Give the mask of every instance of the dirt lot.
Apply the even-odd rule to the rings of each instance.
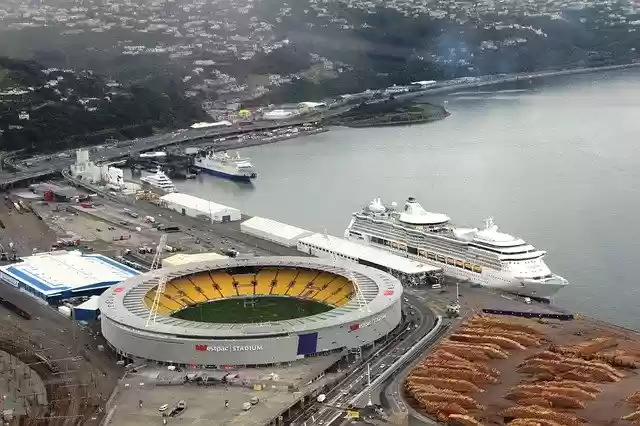
[[[639,333],[589,319],[579,318],[569,322],[527,320],[501,316],[483,316],[490,324],[477,317],[469,323],[472,313],[464,320],[459,320],[458,325],[445,340],[432,349],[426,359],[416,366],[406,383],[414,387],[407,391],[407,398],[417,410],[445,418],[453,407],[438,405],[445,390],[461,384],[450,384],[448,380],[461,378],[478,386],[483,391],[455,390],[460,396],[473,398],[474,402],[464,399],[460,400],[468,414],[484,425],[502,425],[512,418],[523,418],[523,415],[508,414],[502,410],[516,406],[539,406],[534,410],[552,410],[549,418],[567,426],[570,422],[552,413],[567,413],[575,415],[575,425],[593,425],[632,424],[619,419],[639,409],[637,405],[627,404],[626,399],[640,388],[640,342]],[[502,349],[508,355],[506,359],[495,359],[484,351],[484,359],[470,360],[477,356],[478,346],[491,341],[488,337],[498,335],[518,341],[526,348]],[[541,341],[540,347],[528,343],[515,331],[521,324],[538,332],[531,334]],[[618,376],[594,377],[593,369],[600,371],[615,371]],[[479,371],[488,372],[492,368],[500,373],[486,373],[496,379],[494,384],[490,378],[476,376]],[[580,385],[597,388],[588,395],[579,394]],[[470,365],[474,373],[469,377],[459,371]],[[517,325],[506,327],[494,323],[495,319]],[[568,401],[564,397],[568,393],[579,401]],[[463,359],[446,358],[452,353]],[[525,417],[543,418],[531,414]],[[621,363],[634,368],[620,367]]]
[[[33,315],[31,320],[26,320],[0,306],[2,322],[0,329],[0,349],[15,356],[23,362],[29,364],[43,380],[46,387],[50,413],[48,418],[38,417],[20,421],[14,424],[33,425],[61,426],[85,424],[97,425],[101,416],[99,410],[111,393],[122,371],[108,351],[100,352],[97,345],[107,345],[95,332],[77,326],[75,331],[70,320],[39,301],[7,284],[0,283],[0,296]],[[29,256],[34,248],[46,251],[57,238],[56,234],[32,213],[20,213],[0,202],[0,219],[6,227],[0,231],[0,241],[7,250],[9,242],[13,242],[18,256]],[[36,352],[51,359],[58,369],[57,373],[52,371],[35,356]]]

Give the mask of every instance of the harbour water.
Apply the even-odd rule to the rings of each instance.
[[[458,224],[482,227],[482,220],[492,215],[501,230],[521,237],[548,252],[546,260],[552,270],[568,279],[571,285],[556,296],[555,301],[567,309],[633,328],[640,328],[640,287],[637,282],[640,253],[640,228],[636,222],[640,205],[640,150],[637,145],[640,126],[640,72],[635,69],[605,73],[560,77],[516,88],[489,88],[437,98],[433,102],[445,102],[452,115],[443,121],[423,125],[368,129],[334,129],[330,132],[244,150],[243,154],[252,157],[259,176],[253,184],[241,184],[203,175],[192,181],[176,181],[177,190],[240,208],[247,214],[264,216],[309,229],[340,236],[350,220],[350,214],[378,195],[386,202],[402,203],[407,196],[414,196],[429,210],[446,213]]]

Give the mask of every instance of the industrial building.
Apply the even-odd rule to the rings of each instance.
[[[37,254],[23,258],[23,262],[7,265],[0,267],[0,279],[9,284],[48,302],[53,303],[74,297],[99,294],[112,285],[138,275],[138,271],[105,256],[97,254],[83,254],[78,251],[56,251]]]
[[[89,197],[87,194],[80,193],[77,189],[69,186],[62,186],[50,183],[38,183],[29,185],[29,189],[35,194],[40,195],[47,201],[59,201],[66,202],[76,200],[83,200]]]
[[[183,215],[196,218],[202,218],[208,221],[216,222],[220,223],[241,220],[241,212],[240,210],[196,197],[187,194],[174,192],[165,195],[160,198],[164,206]]]
[[[361,265],[339,266],[330,260],[298,257],[256,257],[195,263],[165,270],[167,281],[166,291],[159,300],[154,320],[150,322],[151,305],[159,282],[153,274],[143,274],[125,281],[107,290],[100,298],[101,330],[106,340],[123,356],[148,360],[195,366],[250,366],[290,363],[305,357],[314,357],[370,345],[392,332],[401,322],[401,304],[403,289],[399,280],[386,273]],[[204,304],[229,298],[252,298],[275,295],[310,299],[328,305],[331,309],[325,312],[295,319],[257,323],[224,323],[193,321],[172,317],[173,313],[189,308],[193,303]],[[321,274],[324,284],[315,282]]]
[[[105,183],[119,188],[127,186],[124,180],[123,173],[121,169],[107,165],[97,165],[89,159],[89,151],[85,149],[78,149],[76,152],[76,162],[70,168],[70,174],[74,177],[90,183]]]
[[[166,267],[170,267],[181,266],[190,263],[194,263],[199,262],[221,260],[228,259],[229,257],[217,253],[211,252],[205,252],[207,253],[188,254],[180,253],[163,259],[161,263],[163,268]]]
[[[290,225],[265,218],[256,216],[249,219],[241,223],[241,232],[288,247],[296,247],[298,240],[305,237],[313,234],[313,232]]]
[[[329,257],[374,267],[389,273],[400,279],[404,285],[416,285],[441,282],[443,275],[443,269],[396,255],[374,247],[364,246],[339,237],[321,234],[313,234],[298,241],[297,246],[299,251],[319,257]]]
[[[292,118],[300,114],[297,109],[295,110],[276,109],[269,111],[263,113],[263,120],[283,120]]]

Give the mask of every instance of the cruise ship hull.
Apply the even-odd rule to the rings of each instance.
[[[353,219],[343,235],[346,239],[363,245],[373,247],[393,253],[399,256],[408,258],[423,263],[442,268],[444,275],[454,279],[461,280],[490,289],[501,291],[537,299],[549,299],[558,291],[568,284],[567,280],[555,274],[550,274],[542,278],[519,277],[517,273],[484,266],[478,269],[461,267],[466,264],[473,265],[474,261],[470,258],[458,257],[459,261],[455,262],[450,254],[434,250],[434,259],[418,256],[395,247],[402,244],[383,245],[372,242],[372,237],[364,233],[362,229],[352,233],[351,231],[357,219]],[[441,258],[441,261],[435,261],[435,257]],[[449,263],[450,258],[454,263]]]
[[[557,276],[543,280],[535,280],[524,278],[514,278],[511,274],[507,274],[500,271],[488,268],[484,268],[481,273],[478,273],[443,263],[429,261],[423,258],[390,248],[368,243],[360,239],[354,238],[345,233],[345,238],[354,242],[388,251],[400,256],[408,258],[442,268],[444,275],[455,279],[464,281],[490,289],[519,295],[536,299],[549,299],[556,293],[567,285],[567,281],[561,277]]]
[[[521,279],[515,279],[507,274],[503,274],[499,271],[486,269],[480,274],[458,268],[454,266],[433,263],[434,266],[442,267],[445,275],[457,279],[466,281],[486,288],[538,299],[549,299],[556,293],[567,285],[566,281],[559,277],[552,278],[545,281]],[[414,258],[424,263],[424,259]]]
[[[140,180],[141,186],[144,190],[146,190],[151,191],[160,195],[165,195],[169,193],[175,192],[175,189],[167,190],[163,188],[153,185],[146,181],[142,179]]]
[[[205,167],[198,166],[196,165],[197,168],[202,171],[213,176],[215,176],[231,180],[248,182],[256,178],[257,174],[253,173],[250,175],[240,175],[227,172],[219,170],[210,169]]]

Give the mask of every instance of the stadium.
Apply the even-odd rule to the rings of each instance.
[[[328,259],[293,257],[258,257],[247,259],[226,259],[192,263],[158,270],[130,278],[108,289],[101,297],[102,333],[109,343],[123,356],[177,364],[218,367],[267,365],[291,362],[301,358],[366,346],[387,335],[401,323],[402,286],[397,279],[388,274],[369,267],[356,264],[342,266]],[[166,282],[164,291],[156,298],[156,291],[160,282]]]

